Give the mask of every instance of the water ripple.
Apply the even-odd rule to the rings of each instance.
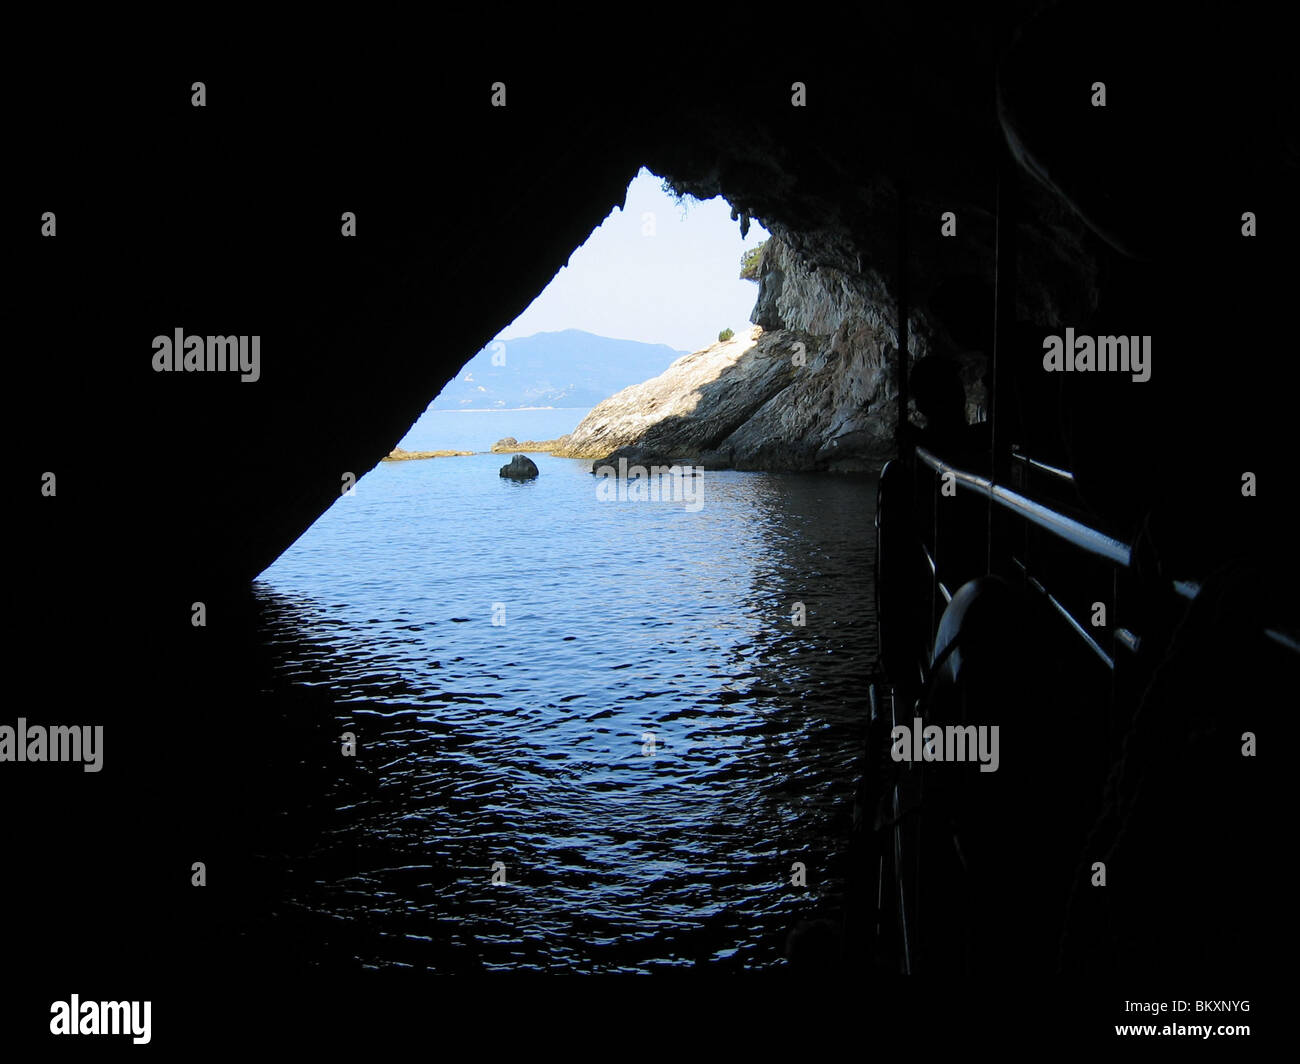
[[[865,684],[877,664],[872,582],[874,482],[814,475],[707,473],[704,508],[693,514],[676,504],[599,504],[584,465],[539,455],[538,491],[508,494],[495,474],[499,456],[480,457],[380,465],[262,576],[257,586],[274,678],[257,711],[277,718],[276,736],[315,731],[306,790],[287,790],[277,815],[299,826],[271,855],[284,885],[276,916],[305,927],[300,938],[326,958],[343,951],[364,967],[469,970],[650,971],[688,966],[757,970],[779,965],[788,928],[810,913],[834,910],[841,890],[846,823],[865,720]],[[337,736],[355,734],[357,757],[340,757]],[[808,887],[789,885],[794,861],[806,863]],[[795,601],[807,608],[806,625],[791,623]]]

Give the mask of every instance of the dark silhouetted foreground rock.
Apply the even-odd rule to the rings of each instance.
[[[536,478],[539,472],[535,463],[523,454],[516,454],[508,465],[502,466],[499,475],[502,477],[521,480]]]

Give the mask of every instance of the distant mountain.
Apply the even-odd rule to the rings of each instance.
[[[431,404],[431,409],[515,409],[523,407],[591,407],[630,385],[655,377],[685,353],[663,345],[607,338],[579,330],[565,330],[492,343],[472,358]]]

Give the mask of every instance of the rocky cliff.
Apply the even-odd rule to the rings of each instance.
[[[897,416],[896,370],[898,353],[893,300],[882,277],[870,270],[854,276],[833,267],[814,268],[780,238],[766,243],[759,271],[759,291],[751,330],[677,360],[661,376],[628,388],[599,404],[553,452],[561,456],[600,458],[623,455],[650,459],[687,457],[709,468],[854,471],[876,469],[891,452]],[[927,355],[935,346],[936,329],[928,313],[911,316],[911,360]]]

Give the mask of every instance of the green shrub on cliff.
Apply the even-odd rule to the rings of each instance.
[[[718,336],[718,340],[721,342],[726,342],[733,338],[734,334],[733,329],[728,328],[721,331]]]
[[[758,282],[759,278],[758,272],[766,240],[743,253],[741,261],[742,268],[739,277],[743,279]]]

